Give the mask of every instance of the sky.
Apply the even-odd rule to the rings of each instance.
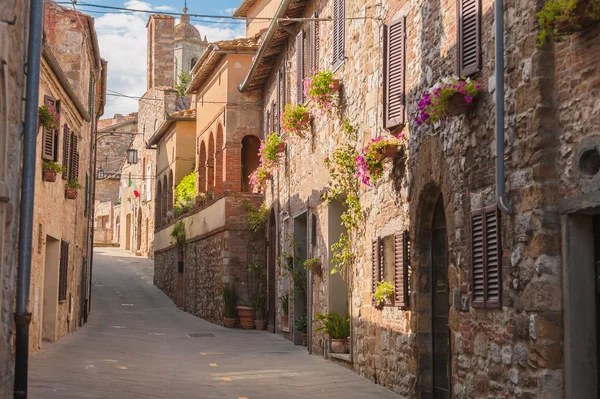
[[[184,0],[86,0],[78,2],[77,9],[94,17],[102,57],[108,61],[108,89],[107,102],[103,118],[110,118],[117,113],[125,115],[131,112],[137,112],[138,100],[114,95],[116,92],[133,97],[141,97],[146,92],[146,66],[147,56],[146,49],[147,39],[146,24],[150,14],[129,12],[123,13],[102,9],[87,7],[83,4],[94,4],[160,12],[182,12]],[[215,19],[191,19],[203,38],[206,35],[209,42],[245,36],[245,22]],[[241,0],[188,0],[187,5],[191,14],[219,15],[231,15]]]

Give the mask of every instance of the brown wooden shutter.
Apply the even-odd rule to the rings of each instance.
[[[58,300],[62,301],[66,300],[67,296],[68,274],[69,252],[69,242],[61,241],[60,261],[59,270],[59,295]]]
[[[66,179],[69,175],[70,157],[70,146],[71,148],[70,142],[71,138],[69,129],[66,123],[63,128],[63,152],[62,167],[63,165],[62,179]]]
[[[472,307],[487,308],[501,307],[501,255],[500,224],[500,217],[499,212],[496,206],[492,206],[480,210],[474,211],[471,218],[472,238]]]
[[[312,73],[318,70],[318,65],[319,43],[319,34],[318,36],[319,29],[319,25],[318,21],[310,21],[310,45],[309,52],[310,50],[309,65],[309,73]],[[318,14],[316,12],[311,18],[318,18]]]
[[[296,65],[297,77],[296,81],[297,85],[297,90],[296,101],[298,105],[304,103],[304,95],[303,91],[304,77],[305,79],[304,72],[304,31],[302,30],[296,35]]]
[[[409,247],[408,232],[394,234],[394,264],[395,274],[394,278],[395,288],[395,306],[404,308],[408,307],[409,301],[409,291],[408,268],[409,261],[408,252]]]
[[[281,115],[283,111],[282,96],[282,73],[280,69],[277,74],[277,90],[276,94],[277,112],[276,119],[277,117],[277,128],[278,126],[277,133],[281,135],[281,125],[280,121]]]
[[[458,0],[458,74],[462,77],[466,77],[475,74],[481,70],[481,7],[480,0]]]
[[[334,67],[335,67],[344,61],[345,55],[344,56],[345,36],[345,0],[334,0],[334,11],[333,34],[333,63]]]
[[[406,36],[405,27],[405,18],[403,17],[398,20],[393,22],[387,27],[386,32],[384,76],[385,97],[384,106],[384,128],[391,128],[404,124],[405,98],[405,40]]]
[[[56,135],[54,130],[43,128],[42,147],[42,159],[49,161],[55,161],[55,153],[56,139]],[[56,101],[54,97],[48,96],[44,96],[44,106],[52,106],[56,107]]]
[[[78,137],[75,132],[71,132],[71,151],[69,176],[69,180],[78,180],[79,174],[79,162],[78,141]]]
[[[378,238],[372,242],[372,298],[372,302],[375,306],[376,302],[374,295],[377,288],[378,283],[381,279],[381,240],[382,239]]]

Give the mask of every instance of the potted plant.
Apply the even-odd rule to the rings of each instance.
[[[280,302],[282,310],[282,329],[287,330],[289,329],[289,301],[290,297],[289,292],[286,292],[285,294],[280,297]]]
[[[43,180],[49,182],[55,182],[58,173],[62,173],[66,169],[56,162],[50,161],[43,161]]]
[[[314,73],[305,79],[304,84],[304,94],[309,100],[314,102],[321,114],[326,113],[331,114],[334,107],[334,102],[336,98],[336,93],[339,89],[340,83],[338,79],[334,79],[333,72],[326,70],[322,70]]]
[[[301,333],[301,338],[302,344],[303,346],[307,346],[307,315],[305,312],[303,315],[297,316],[294,322],[295,329]]]
[[[426,124],[431,125],[447,118],[457,116],[465,113],[472,108],[474,100],[481,89],[479,82],[469,79],[460,79],[456,77],[452,77],[443,79],[422,96],[418,103],[418,114],[415,119],[416,125]]]
[[[236,306],[238,299],[236,291],[234,285],[225,285],[223,292],[224,308],[224,316],[223,323],[225,327],[230,328],[234,328],[236,320]]]
[[[284,111],[281,116],[281,127],[286,134],[292,134],[304,138],[305,134],[310,128],[310,115],[307,107],[303,105],[287,104],[284,109]]]
[[[264,191],[266,187],[267,180],[271,179],[272,174],[264,165],[260,165],[249,177],[251,186],[253,187],[253,191],[259,193]]]
[[[322,274],[322,266],[320,258],[316,257],[305,260],[303,264],[306,270],[312,270],[315,275],[321,276]]]
[[[80,183],[76,180],[70,180],[70,181],[66,183],[66,191],[65,189],[67,199],[76,199],[78,195],[78,190],[82,187]]]
[[[263,165],[268,165],[274,167],[278,165],[281,160],[282,155],[281,154],[285,148],[285,143],[281,137],[275,133],[272,133],[267,136],[259,149],[259,152]]]
[[[44,128],[50,130],[58,130],[60,117],[54,105],[45,105],[39,107],[38,111],[39,115],[40,125]]]
[[[237,310],[240,321],[240,325],[245,329],[254,329],[255,327],[254,308],[244,303],[237,306]]]
[[[374,295],[373,294],[376,304],[376,308],[383,309],[384,305],[392,303],[393,297],[395,291],[394,286],[390,283],[386,281],[380,281],[377,285]]]
[[[540,27],[540,31],[537,37],[537,45],[541,46],[548,41],[561,41],[563,36],[579,31],[595,22],[600,20],[600,1],[596,0],[550,0],[544,4],[544,6],[536,15]]]
[[[328,334],[331,339],[331,349],[333,353],[348,353],[348,338],[350,334],[350,322],[348,316],[342,317],[335,312],[333,312],[325,315],[321,314],[316,314],[315,317],[317,320],[323,322],[321,326],[315,329],[315,331],[323,331]]]
[[[253,301],[253,307],[255,315],[255,319],[254,321],[256,330],[265,330],[266,326],[265,313],[266,298],[264,292],[256,292]]]
[[[383,138],[382,136],[372,139],[362,150],[355,160],[357,178],[364,184],[368,186],[372,183],[376,183],[383,174],[385,168],[384,161],[387,159],[396,157],[400,151],[404,154],[402,146],[402,133],[400,133],[398,138],[394,137]]]

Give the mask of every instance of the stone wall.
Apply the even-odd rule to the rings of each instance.
[[[448,236],[448,293],[453,397],[563,397],[563,310],[559,203],[569,197],[596,191],[595,177],[583,176],[578,170],[577,145],[588,140],[592,148],[597,145],[589,136],[598,132],[599,114],[596,98],[598,87],[599,28],[594,26],[560,44],[534,47],[538,29],[535,17],[536,3],[505,2],[506,58],[505,126],[507,198],[513,208],[512,215],[501,215],[502,265],[501,309],[479,309],[471,306],[471,212],[495,204],[495,147],[494,128],[495,96],[493,17],[493,2],[482,0],[482,71],[475,76],[483,88],[472,115],[453,118],[438,126],[417,126],[413,122],[420,96],[442,78],[456,74],[456,3],[388,1],[382,4],[346,2],[346,15],[368,17],[345,22],[345,61],[334,73],[341,81],[340,110],[331,117],[316,117],[311,135],[306,139],[289,138],[285,160],[266,190],[266,201],[276,214],[280,253],[284,239],[284,218],[297,216],[306,211],[317,216],[321,236],[327,234],[325,206],[319,198],[330,182],[323,161],[342,140],[340,119],[345,115],[358,130],[358,139],[353,143],[359,151],[371,138],[391,134],[383,128],[383,27],[371,18],[381,18],[387,23],[406,16],[406,124],[403,131],[408,140],[408,163],[396,159],[376,186],[361,188],[360,197],[365,219],[353,236],[355,259],[351,302],[353,368],[356,372],[404,396],[414,398],[428,394],[431,382],[431,279],[430,262],[432,217],[437,200],[443,197]],[[380,311],[372,306],[371,240],[407,230],[411,238],[411,292],[409,310],[387,307]],[[328,275],[313,278],[313,313],[328,311]],[[330,67],[332,24],[323,23],[319,24],[321,68]],[[295,37],[291,37],[281,58],[292,67],[288,74],[288,98],[295,98]],[[315,6],[320,15],[333,15],[332,2],[317,1],[308,3],[304,16],[311,15]],[[274,73],[264,88],[265,107],[269,107],[275,95]],[[312,333],[313,351],[323,353],[322,333]],[[319,240],[312,253],[329,257],[326,240]],[[279,270],[278,297],[286,287],[286,275]]]
[[[174,24],[175,20],[172,16],[160,15],[151,15],[149,19],[147,27],[148,35],[148,43],[147,50],[148,54],[147,69],[147,79],[148,89],[161,86],[169,87],[173,87],[174,81],[173,71],[174,65]]]
[[[27,42],[27,29],[29,18],[29,1],[18,0],[0,8],[0,65],[5,66],[0,71],[0,87],[8,87],[8,91],[0,90],[0,124],[9,128],[0,130],[0,184],[3,190],[0,196],[0,346],[0,397],[13,397],[13,380],[14,354],[12,333],[15,289],[19,195],[20,186],[21,142],[23,131],[22,100],[25,84],[25,65],[27,54],[26,47],[22,44]]]

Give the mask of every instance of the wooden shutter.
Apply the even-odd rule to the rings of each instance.
[[[66,300],[67,296],[68,274],[69,252],[69,242],[61,241],[60,263],[59,268],[59,296],[58,300],[62,301]]]
[[[281,115],[283,111],[282,96],[282,92],[281,88],[282,82],[282,74],[280,69],[277,74],[277,88],[276,95],[277,111],[277,115],[276,117],[278,122],[277,123],[278,128],[277,131],[278,134],[281,134],[281,125],[280,121]]]
[[[79,164],[78,141],[78,137],[75,132],[71,132],[71,154],[70,161],[69,180],[78,180],[79,174]]]
[[[303,90],[304,78],[304,31],[302,30],[296,35],[296,63],[297,78],[296,80],[297,86],[296,101],[298,105],[304,103],[304,94]]]
[[[56,135],[54,130],[43,128],[42,149],[42,159],[50,161],[55,161],[55,153],[56,139]],[[52,106],[56,107],[56,101],[54,97],[48,96],[44,96],[44,106]]]
[[[406,36],[405,27],[405,17],[401,18],[387,26],[386,32],[384,76],[385,97],[384,106],[384,128],[390,128],[395,127],[404,123],[405,100],[405,41]]]
[[[310,42],[309,47],[309,63],[308,70],[309,68],[309,73],[313,73],[318,70],[319,39],[318,33],[319,29],[319,25],[318,21],[311,21],[309,29]],[[318,14],[316,13],[311,17],[315,19],[318,18]]]
[[[500,218],[499,211],[495,205],[481,210],[474,211],[471,218],[472,238],[472,303],[473,307],[486,308],[496,308],[501,306],[501,261]]]
[[[333,62],[334,68],[340,64],[344,61],[345,31],[345,0],[333,0],[334,10],[333,35]]]
[[[66,179],[69,175],[70,157],[70,149],[71,145],[70,144],[71,138],[69,129],[67,124],[64,124],[63,131],[63,152],[62,167],[63,165],[62,179]]]
[[[279,119],[277,116],[277,103],[273,101],[272,106],[271,116],[272,120],[272,128],[273,132],[279,132]]]
[[[395,274],[394,278],[395,288],[395,306],[404,308],[408,307],[409,301],[409,289],[408,270],[409,258],[408,254],[409,246],[408,232],[394,234],[394,266]]]
[[[88,185],[89,183],[89,176],[87,172],[86,171],[85,178],[85,187],[84,185],[85,193],[84,213],[84,217],[87,217],[88,215],[89,203],[88,205],[89,199]]]
[[[377,288],[378,283],[381,279],[381,238],[378,238],[372,242],[372,298],[372,302],[375,306],[376,302],[374,295]]]
[[[475,74],[481,70],[481,7],[480,0],[458,0],[458,74],[462,77],[466,77]]]

